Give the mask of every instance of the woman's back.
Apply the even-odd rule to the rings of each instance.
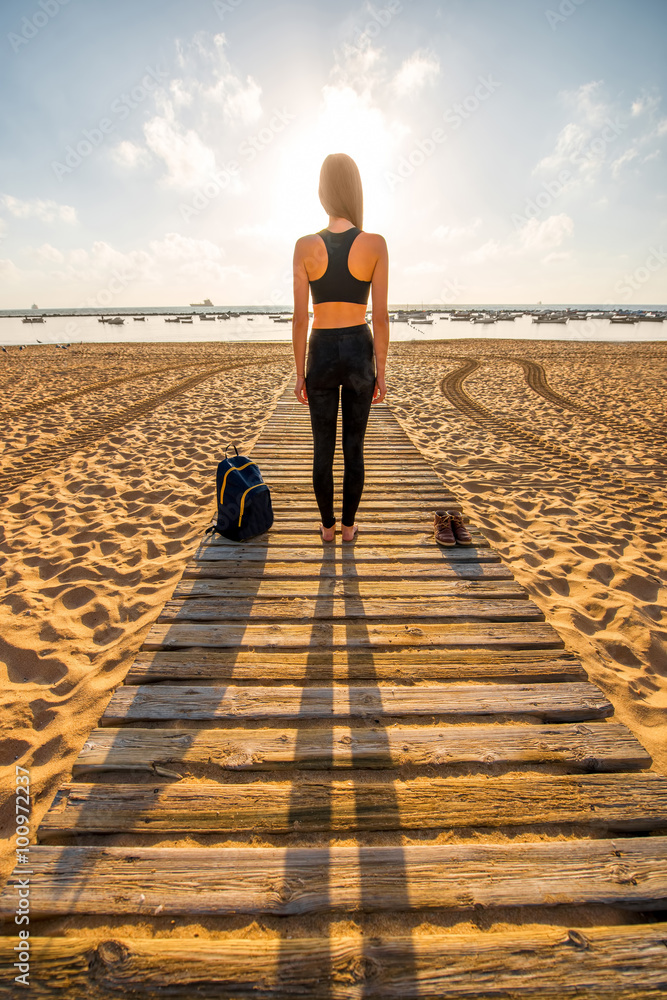
[[[300,238],[297,245],[311,289],[313,305],[313,328],[327,328],[357,325],[365,320],[369,291],[377,263],[385,248],[385,240],[377,234],[367,233],[354,226],[334,230],[328,229]],[[342,226],[348,220],[340,220]]]

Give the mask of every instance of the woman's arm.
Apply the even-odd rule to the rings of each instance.
[[[293,295],[294,299],[292,331],[292,339],[296,371],[296,381],[294,391],[297,398],[302,404],[307,404],[307,395],[305,385],[305,371],[306,349],[309,319],[308,312],[309,290],[309,283],[304,261],[305,256],[304,247],[305,238],[300,238],[295,245],[293,263]]]
[[[374,344],[376,363],[376,384],[372,403],[382,402],[386,394],[385,372],[389,338],[389,321],[387,300],[388,294],[388,254],[386,242],[382,236],[374,235],[377,245],[378,256],[371,280],[372,306],[372,320]]]

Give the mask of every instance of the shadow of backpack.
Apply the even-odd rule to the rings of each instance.
[[[212,538],[218,533],[231,540],[242,541],[265,532],[272,526],[274,519],[269,488],[263,480],[259,467],[248,458],[239,454],[236,445],[230,445],[225,450],[225,456],[230,447],[234,448],[236,455],[229,458],[225,457],[218,465],[216,474],[217,520],[206,530],[205,535],[211,534]]]

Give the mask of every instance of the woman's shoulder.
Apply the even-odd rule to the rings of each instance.
[[[297,239],[295,245],[295,251],[306,251],[313,246],[314,243],[322,240],[316,232],[312,234],[307,234]]]
[[[364,240],[370,244],[372,243],[378,246],[386,245],[386,240],[381,234],[369,232],[362,230],[359,235],[364,238]]]
[[[362,239],[366,250],[379,256],[386,253],[387,247],[385,238],[381,234],[368,232],[362,230],[359,235],[358,239]]]

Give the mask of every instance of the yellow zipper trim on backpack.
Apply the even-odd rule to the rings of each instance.
[[[252,465],[256,464],[252,462],[247,462],[246,464],[239,467],[231,466],[226,472],[224,476],[220,494],[220,502],[222,505],[226,483],[227,478],[231,471],[240,471]]]
[[[242,495],[240,507],[240,514],[238,524],[240,528],[242,520],[246,494],[252,490],[261,486],[266,486],[266,484],[262,482],[254,485],[245,490]]]

